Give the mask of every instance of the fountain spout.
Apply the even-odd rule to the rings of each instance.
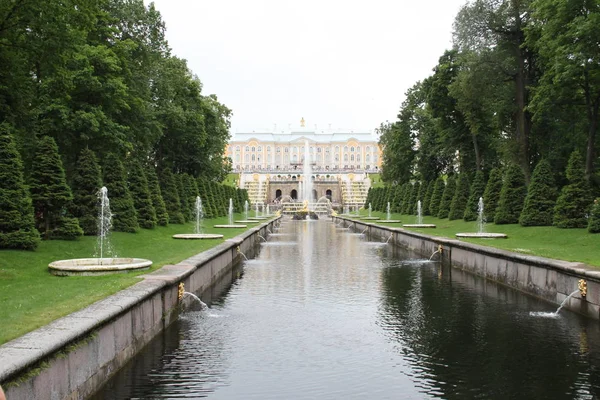
[[[265,242],[267,242],[266,237],[265,239],[262,235],[258,234],[256,235]]]
[[[242,253],[239,246],[237,246],[236,250],[238,254],[240,254],[247,262],[248,260],[248,258],[244,255],[246,254]]]
[[[581,290],[577,289],[568,296],[565,298],[556,311],[555,314],[559,314],[559,313],[564,306],[568,301],[568,300],[580,291]]]
[[[387,239],[385,243],[388,244],[390,241],[391,240],[393,239],[393,234],[390,234],[389,238]]]
[[[441,245],[439,245],[437,250],[433,252],[429,259],[430,262],[435,254],[439,254],[441,255],[443,251],[443,246]]]

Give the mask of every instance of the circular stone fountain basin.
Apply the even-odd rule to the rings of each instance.
[[[214,228],[247,228],[247,225],[214,225]]]
[[[206,239],[216,239],[223,238],[224,235],[218,234],[176,234],[172,236],[175,239],[187,239],[191,240]]]
[[[380,220],[380,217],[360,217],[360,219],[365,220]]]
[[[236,224],[241,224],[254,223],[258,223],[261,221],[259,220],[238,220],[240,221],[235,221]]]
[[[65,276],[82,275],[86,276],[95,275],[101,275],[117,273],[123,273],[135,270],[143,270],[147,269],[152,265],[152,261],[138,258],[83,258],[81,259],[74,259],[54,261],[48,265],[51,274],[59,276]]]
[[[434,224],[403,224],[403,227],[414,228],[436,228],[436,225]]]
[[[461,238],[507,238],[507,235],[502,233],[488,233],[482,232],[484,233],[456,233],[456,237]]]
[[[401,223],[401,220],[380,220],[377,222],[382,223]]]
[[[248,220],[255,220],[259,221],[262,220],[266,220],[270,218],[268,217],[248,217]]]

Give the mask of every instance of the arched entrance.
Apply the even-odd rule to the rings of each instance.
[[[312,201],[316,201],[317,199],[317,190],[313,189],[312,192]]]
[[[297,200],[298,196],[297,194],[297,190],[295,189],[293,189],[290,194],[290,196],[293,200]]]
[[[279,189],[277,189],[275,193],[275,198],[277,199],[281,197],[282,195],[282,191]]]
[[[327,189],[326,192],[326,196],[331,202],[332,200],[332,191],[331,189]]]

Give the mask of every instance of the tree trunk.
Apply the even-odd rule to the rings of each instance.
[[[477,137],[477,135],[473,134],[471,134],[474,148],[476,167],[476,171],[477,171],[481,170],[482,164],[481,153],[478,142]]]

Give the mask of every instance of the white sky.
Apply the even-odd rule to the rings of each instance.
[[[299,126],[300,118],[305,117],[307,127],[320,129],[337,128],[373,130],[382,122],[395,119],[407,89],[430,74],[444,50],[451,47],[451,34],[454,17],[466,0],[362,0],[154,0],[156,7],[161,13],[167,28],[167,38],[174,54],[187,60],[190,68],[203,81],[203,94],[216,93],[221,102],[233,110],[232,131],[273,130],[276,123],[278,130]]]

